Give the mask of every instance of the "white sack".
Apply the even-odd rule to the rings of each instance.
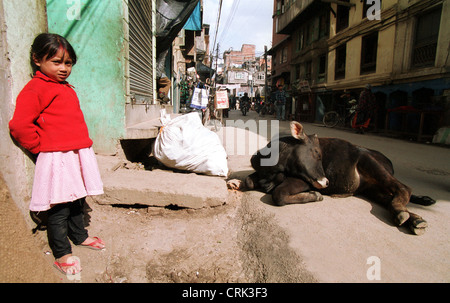
[[[192,113],[186,114],[165,122],[163,127],[156,139],[154,147],[154,155],[161,163],[170,168],[172,168],[210,175],[223,176],[228,176],[227,156],[225,150],[217,134],[209,130],[202,125],[201,120],[197,112]]]

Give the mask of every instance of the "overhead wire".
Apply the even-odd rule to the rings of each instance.
[[[238,8],[240,0],[235,0],[237,1],[233,1],[232,8],[231,6],[230,12],[228,16],[227,20],[223,27],[223,28],[219,37],[219,42],[223,42],[229,32],[228,30],[230,27],[232,23]]]
[[[220,0],[218,13],[217,17],[217,21],[216,24],[214,40],[212,52],[214,52],[214,50],[216,47],[216,42],[220,20],[221,15],[222,5],[223,0]]]

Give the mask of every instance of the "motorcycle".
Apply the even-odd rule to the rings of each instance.
[[[257,100],[255,103],[255,104],[254,108],[257,113],[260,113],[261,109],[263,108],[264,102],[263,100]]]
[[[249,102],[243,101],[242,100],[240,106],[242,114],[245,116],[246,116],[246,115],[249,110]]]
[[[275,111],[274,107],[272,103],[268,101],[266,101],[262,106],[260,113],[260,115],[267,115],[265,114],[271,115],[275,113]]]

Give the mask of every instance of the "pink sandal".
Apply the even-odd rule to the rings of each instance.
[[[88,244],[81,244],[78,246],[96,250],[102,250],[105,248],[103,247],[99,247],[98,244],[103,244],[104,246],[104,242],[101,239],[97,237],[93,237],[93,239],[97,239],[96,240]]]
[[[81,268],[80,264],[78,260],[71,257],[67,259],[71,261],[73,260],[73,262],[69,263],[60,263],[56,261],[53,263],[54,267],[58,269],[61,273],[67,275],[67,274],[72,275],[73,275],[77,274],[81,272]],[[70,273],[66,272],[72,267],[74,267],[74,272]],[[63,268],[63,267],[68,267],[65,271]]]

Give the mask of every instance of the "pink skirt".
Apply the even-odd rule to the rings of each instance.
[[[92,147],[78,150],[63,152],[41,152],[38,157],[36,163],[31,202],[29,207],[31,211],[44,211],[49,210],[52,204],[70,202],[91,195],[98,195],[103,194],[103,185],[99,171],[96,157]]]

